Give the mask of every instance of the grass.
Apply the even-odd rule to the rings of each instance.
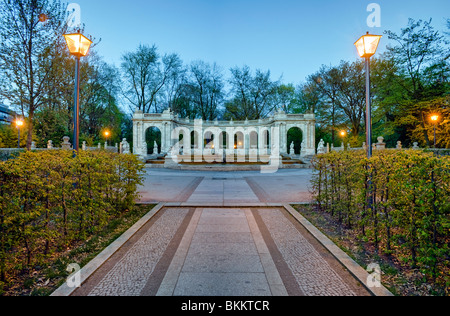
[[[154,208],[156,205],[136,205],[133,210],[125,213],[119,218],[114,219],[110,221],[103,231],[87,240],[78,242],[70,248],[55,254],[30,270],[18,274],[0,289],[0,295],[9,296],[48,296],[66,281],[69,274],[66,270],[68,265],[72,263],[76,263],[82,268],[136,223],[140,219]]]

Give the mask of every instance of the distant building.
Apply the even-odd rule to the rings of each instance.
[[[14,112],[10,110],[9,109],[8,107],[4,105],[0,105],[0,124],[10,124],[13,120]]]

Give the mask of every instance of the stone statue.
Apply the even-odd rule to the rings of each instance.
[[[295,155],[295,146],[293,141],[290,146],[290,154],[291,156]]]
[[[325,144],[323,139],[321,139],[318,146],[317,153],[318,154],[325,154]]]
[[[122,142],[122,153],[125,154],[130,154],[130,146],[125,137]]]
[[[147,142],[144,141],[142,144],[141,149],[141,151],[144,157],[147,157],[148,153],[148,149]]]
[[[154,141],[154,145],[153,154],[158,154],[158,145],[156,141]]]
[[[53,144],[52,140],[49,140],[47,145],[47,149],[53,149]]]

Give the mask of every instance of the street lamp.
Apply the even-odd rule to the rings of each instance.
[[[431,121],[433,122],[434,126],[434,147],[436,150],[436,128],[439,118],[439,116],[435,114],[431,116]]]
[[[345,139],[347,135],[347,132],[345,130],[341,130],[339,133],[339,134],[342,138],[342,145],[341,145],[344,151],[345,149]]]
[[[366,143],[368,148],[367,153],[368,158],[372,158],[372,115],[370,93],[370,58],[375,54],[382,36],[378,35],[372,35],[367,32],[367,34],[363,36],[355,43],[358,53],[361,58],[365,58],[366,76]]]
[[[76,56],[75,84],[74,99],[74,135],[73,139],[74,156],[75,158],[79,150],[79,113],[80,107],[79,103],[80,67],[80,58],[86,56],[92,43],[92,41],[87,38],[78,31],[78,33],[70,34],[64,34],[65,39],[71,55]]]
[[[110,136],[110,132],[109,131],[105,131],[104,134],[106,141],[108,147],[108,137]]]
[[[20,129],[23,125],[24,127],[24,121],[20,119],[17,119],[15,123],[17,128],[18,128],[18,149],[20,149]]]
[[[365,58],[366,80],[366,135],[367,157],[370,159],[372,156],[372,116],[370,92],[370,58],[375,54],[382,36],[376,35],[372,35],[367,32],[367,34],[363,36],[355,43],[358,53],[361,58]],[[372,174],[369,163],[368,170],[368,197],[367,201],[368,209],[372,210],[374,201],[373,196],[373,191]]]

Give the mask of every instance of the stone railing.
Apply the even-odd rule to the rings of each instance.
[[[321,154],[328,153],[333,151],[337,152],[346,150],[350,151],[363,150],[367,149],[365,141],[361,147],[351,147],[351,144],[344,145],[344,142],[341,143],[341,147],[335,147],[327,143],[326,146],[322,139],[317,149],[317,154]],[[377,143],[372,144],[373,150],[398,149],[396,150],[404,149],[401,141],[398,141],[396,148],[387,148],[384,142],[384,137],[379,136]],[[414,142],[412,149],[416,150],[425,149],[418,146],[418,142]],[[429,149],[438,153],[442,152],[443,154],[447,150]]]
[[[86,141],[84,141],[81,147],[82,150],[87,151],[102,150],[106,150],[111,152],[127,154],[131,153],[130,146],[126,139],[124,139],[120,144],[116,143],[115,146],[109,146],[107,142],[103,144],[99,143],[97,147],[88,147]],[[37,148],[34,140],[31,145],[31,150],[35,151],[46,150],[73,150],[73,145],[69,142],[70,138],[66,136],[63,138],[63,142],[61,143],[61,147],[55,147],[52,140],[49,140],[47,144],[47,148]],[[11,154],[18,151],[22,151],[25,149],[11,148],[1,148],[0,153],[6,155]]]

